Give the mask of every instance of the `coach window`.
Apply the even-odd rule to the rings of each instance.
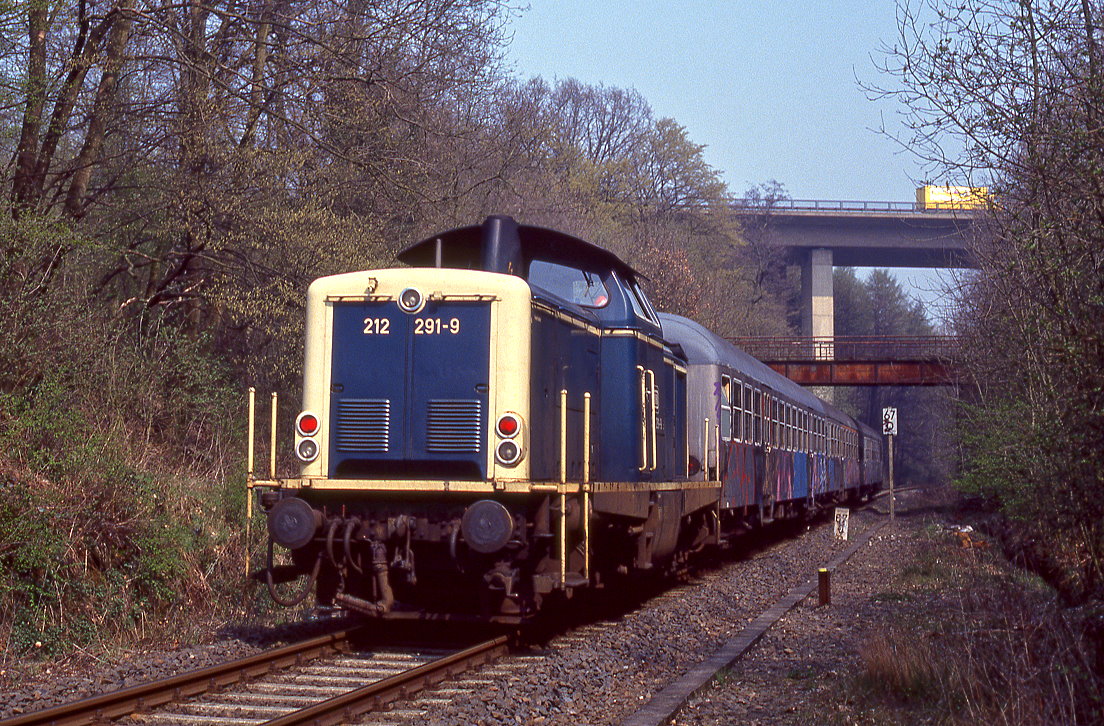
[[[533,260],[529,266],[528,281],[533,285],[580,306],[592,308],[601,308],[609,303],[609,292],[600,278],[596,273],[544,260]]]
[[[772,428],[772,412],[771,405],[772,401],[769,395],[765,391],[762,395],[762,417],[763,421],[762,428],[763,445],[768,446],[772,444],[772,439],[773,435]]]
[[[743,387],[741,381],[733,378],[732,385],[732,439],[740,442],[743,438],[741,429],[743,420],[742,411],[742,397]]]
[[[785,449],[789,449],[788,432],[788,405],[784,402],[779,402],[779,430],[780,448]]]
[[[796,451],[800,450],[800,412],[795,406],[791,407],[792,429],[792,449]]]
[[[752,388],[750,384],[744,383],[744,423],[743,432],[745,441],[753,441],[752,410]]]
[[[754,411],[753,415],[754,435],[754,442],[757,446],[762,444],[763,431],[761,391],[756,387],[753,392],[753,401]]]
[[[779,400],[778,408],[779,430],[778,436],[779,440],[779,448],[784,449],[788,449],[788,430],[787,423],[788,407],[786,403]]]
[[[720,425],[720,435],[722,440],[729,441],[732,437],[731,419],[732,383],[731,378],[726,375],[721,378],[719,425]]]
[[[787,404],[787,436],[788,440],[787,444],[787,448],[792,451],[796,449],[795,413],[794,406]]]
[[[800,411],[795,405],[792,412],[793,418],[793,429],[794,441],[793,448],[796,452],[801,450],[801,436]]]
[[[767,396],[761,390],[757,389],[755,395],[756,401],[756,423],[757,421],[756,434],[757,442],[761,445],[765,445],[768,434],[767,430],[768,426]]]
[[[791,405],[787,405],[787,413],[788,449],[792,451],[797,449],[797,445],[796,426],[795,422],[796,416],[795,408]]]
[[[774,446],[774,416],[773,399],[767,394],[763,393],[764,405],[764,445],[770,446]]]

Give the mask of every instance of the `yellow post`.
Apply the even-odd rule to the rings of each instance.
[[[645,471],[648,466],[648,429],[649,415],[647,411],[648,400],[649,396],[646,392],[646,372],[643,366],[636,366],[639,377],[639,389],[641,404],[640,410],[641,416],[641,464],[639,468],[640,471]]]
[[[275,480],[276,476],[276,449],[277,427],[277,393],[273,392],[271,396],[272,400],[270,438],[270,460],[269,475],[270,479]]]
[[[704,420],[702,435],[703,456],[702,459],[703,481],[708,481],[708,463],[709,459],[708,450],[708,433],[710,426],[710,420],[707,416]]]
[[[255,387],[248,387],[248,415],[247,468],[247,509],[245,551],[245,573],[247,578],[251,568],[250,556],[251,536],[252,501],[252,495],[254,476],[255,439]]]
[[[650,470],[654,472],[657,468],[657,450],[658,446],[657,435],[657,420],[658,406],[657,395],[658,391],[655,384],[655,376],[654,371],[648,369],[649,387],[651,436],[651,461]]]
[[[565,587],[566,580],[567,539],[566,534],[567,519],[566,514],[566,494],[564,490],[567,479],[567,407],[568,393],[567,389],[561,389],[561,429],[560,436],[561,440],[560,453],[560,538],[560,584],[561,588]]]
[[[591,393],[587,391],[584,395],[584,460],[583,483],[583,495],[582,502],[583,506],[584,544],[584,569],[583,574],[589,583],[590,544],[589,540],[590,534],[590,512],[589,499],[591,476],[591,465],[590,454],[591,442],[590,437]]]
[[[248,432],[247,455],[247,479],[251,483],[254,477],[255,435],[255,388],[251,386],[248,390]]]
[[[720,428],[718,423],[715,427],[715,446],[716,452],[717,474],[717,480],[721,480],[721,445]]]

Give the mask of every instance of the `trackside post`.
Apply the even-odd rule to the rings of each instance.
[[[890,495],[890,520],[895,519],[894,463],[894,440],[898,427],[897,409],[894,407],[885,407],[883,411],[882,424],[883,422],[883,434],[888,437],[888,475]]]
[[[248,441],[247,445],[246,524],[245,573],[247,578],[250,572],[250,533],[252,514],[252,497],[254,477],[254,456],[255,442],[254,438],[255,432],[254,426],[255,410],[255,388],[251,386],[248,390]]]

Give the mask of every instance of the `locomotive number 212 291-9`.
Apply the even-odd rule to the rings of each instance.
[[[446,321],[440,318],[415,318],[414,323],[414,335],[437,335],[446,333],[455,335],[460,333],[460,320],[454,317]],[[363,334],[368,335],[389,335],[391,321],[385,318],[374,318],[370,317],[364,319]]]

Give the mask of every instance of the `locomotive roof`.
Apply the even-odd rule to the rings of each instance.
[[[806,389],[779,373],[741,349],[695,322],[684,317],[667,313],[659,313],[664,339],[681,345],[690,365],[716,365],[726,367],[746,374],[793,400],[831,418],[854,425],[858,423],[843,412],[814,395]]]
[[[576,265],[590,265],[604,269],[613,269],[626,278],[644,277],[611,252],[601,247],[568,234],[543,227],[519,224],[513,218],[503,215],[492,215],[481,224],[458,228],[434,235],[404,249],[396,256],[399,261],[418,267],[436,267],[440,251],[440,267],[506,272],[523,276],[525,270],[510,266],[510,261],[519,264],[535,259],[566,262]]]

